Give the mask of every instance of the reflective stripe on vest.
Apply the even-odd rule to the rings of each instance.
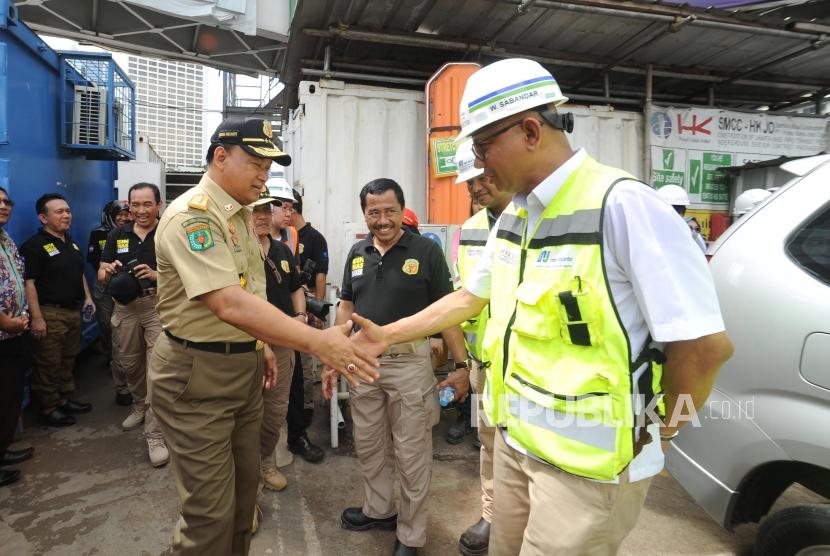
[[[459,241],[457,269],[463,284],[464,278],[474,269],[480,259],[490,233],[490,226],[486,208],[482,209],[470,218],[462,225]],[[461,328],[465,338],[465,343],[468,354],[480,363],[483,359],[482,346],[483,334],[486,327],[489,315],[489,307],[485,307],[478,316],[461,324]]]
[[[639,386],[631,377],[632,356],[629,340],[614,305],[603,263],[602,211],[606,196],[617,180],[634,178],[587,158],[564,183],[539,218],[534,230],[527,231],[527,212],[511,203],[499,219],[491,278],[490,320],[483,338],[483,354],[492,363],[485,389],[485,410],[492,423],[507,427],[510,437],[535,456],[573,474],[600,480],[614,479],[633,458],[635,422],[635,399]],[[654,365],[651,384],[659,390],[660,366]]]

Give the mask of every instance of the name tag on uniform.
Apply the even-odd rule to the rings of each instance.
[[[121,254],[129,252],[129,239],[117,239],[116,243],[117,253]]]
[[[466,249],[466,256],[471,259],[477,259],[481,258],[484,252],[484,247],[478,246],[471,246]]]
[[[351,270],[351,278],[359,277],[363,275],[364,261],[364,257],[359,256],[352,259]]]
[[[545,249],[540,252],[533,264],[533,267],[538,268],[565,269],[572,269],[575,263],[576,255],[573,249],[565,247],[560,249]]]
[[[43,246],[43,248],[47,253],[50,257],[57,256],[60,252],[56,246],[52,243],[48,243]]]
[[[518,253],[506,247],[502,247],[498,254],[498,260],[508,266],[516,266],[518,263]]]

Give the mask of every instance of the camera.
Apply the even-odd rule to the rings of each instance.
[[[327,319],[330,308],[333,305],[329,302],[321,301],[306,291],[306,307],[308,312],[323,322]],[[308,258],[300,271],[301,284],[308,285],[314,286],[316,273],[316,262]]]

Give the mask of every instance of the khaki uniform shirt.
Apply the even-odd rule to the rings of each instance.
[[[251,226],[251,209],[238,203],[205,174],[198,185],[174,200],[162,215],[156,231],[156,247],[159,301],[157,308],[164,329],[176,336],[193,342],[242,342],[254,340],[247,333],[222,321],[199,299],[200,295],[231,286],[240,286],[249,292],[265,299],[266,285],[263,254]]]

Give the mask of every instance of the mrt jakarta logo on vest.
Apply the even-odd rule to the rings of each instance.
[[[536,268],[573,269],[575,262],[575,254],[573,248],[569,247],[565,247],[557,250],[547,249],[542,250],[537,257],[533,265]]]

